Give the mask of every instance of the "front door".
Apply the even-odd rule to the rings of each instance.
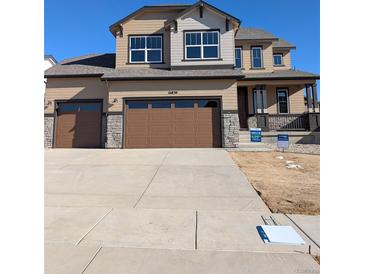
[[[238,108],[240,127],[241,129],[246,128],[248,128],[248,121],[247,123],[248,117],[248,96],[247,87],[238,87],[237,91],[238,95]]]

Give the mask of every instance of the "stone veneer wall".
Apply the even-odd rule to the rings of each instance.
[[[239,143],[239,120],[238,113],[236,112],[223,112],[222,116],[223,134],[223,147],[231,148],[235,148],[238,147]]]
[[[257,118],[254,116],[250,116],[252,117],[249,117],[247,121],[248,121],[248,127],[251,128],[257,128]]]
[[[47,148],[52,148],[53,144],[53,138],[54,120],[54,116],[44,116],[44,147]]]
[[[123,113],[108,113],[106,121],[107,119],[106,139],[105,148],[122,148],[123,134]]]
[[[103,148],[105,148],[107,143],[107,114],[103,113],[102,118],[102,134],[101,139],[102,137],[102,141],[101,143]]]

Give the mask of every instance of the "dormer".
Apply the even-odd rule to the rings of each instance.
[[[296,47],[284,40],[275,36],[272,34],[264,30],[256,28],[239,28],[236,34],[235,41],[236,48],[235,49],[235,67],[243,69],[249,73],[262,72],[262,71],[269,72],[285,69],[286,70],[291,69],[291,64],[290,51]]]

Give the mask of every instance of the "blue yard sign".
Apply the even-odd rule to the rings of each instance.
[[[250,134],[251,142],[261,142],[261,136],[262,138],[261,132],[261,128],[250,128]]]
[[[289,148],[289,135],[287,134],[278,134],[277,145],[278,148],[286,149]]]

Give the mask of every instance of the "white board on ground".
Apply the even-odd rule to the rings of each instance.
[[[261,226],[266,235],[268,239],[268,243],[281,244],[302,245],[306,244],[305,243],[304,241],[292,227],[293,226],[285,226],[267,225],[263,225]]]

